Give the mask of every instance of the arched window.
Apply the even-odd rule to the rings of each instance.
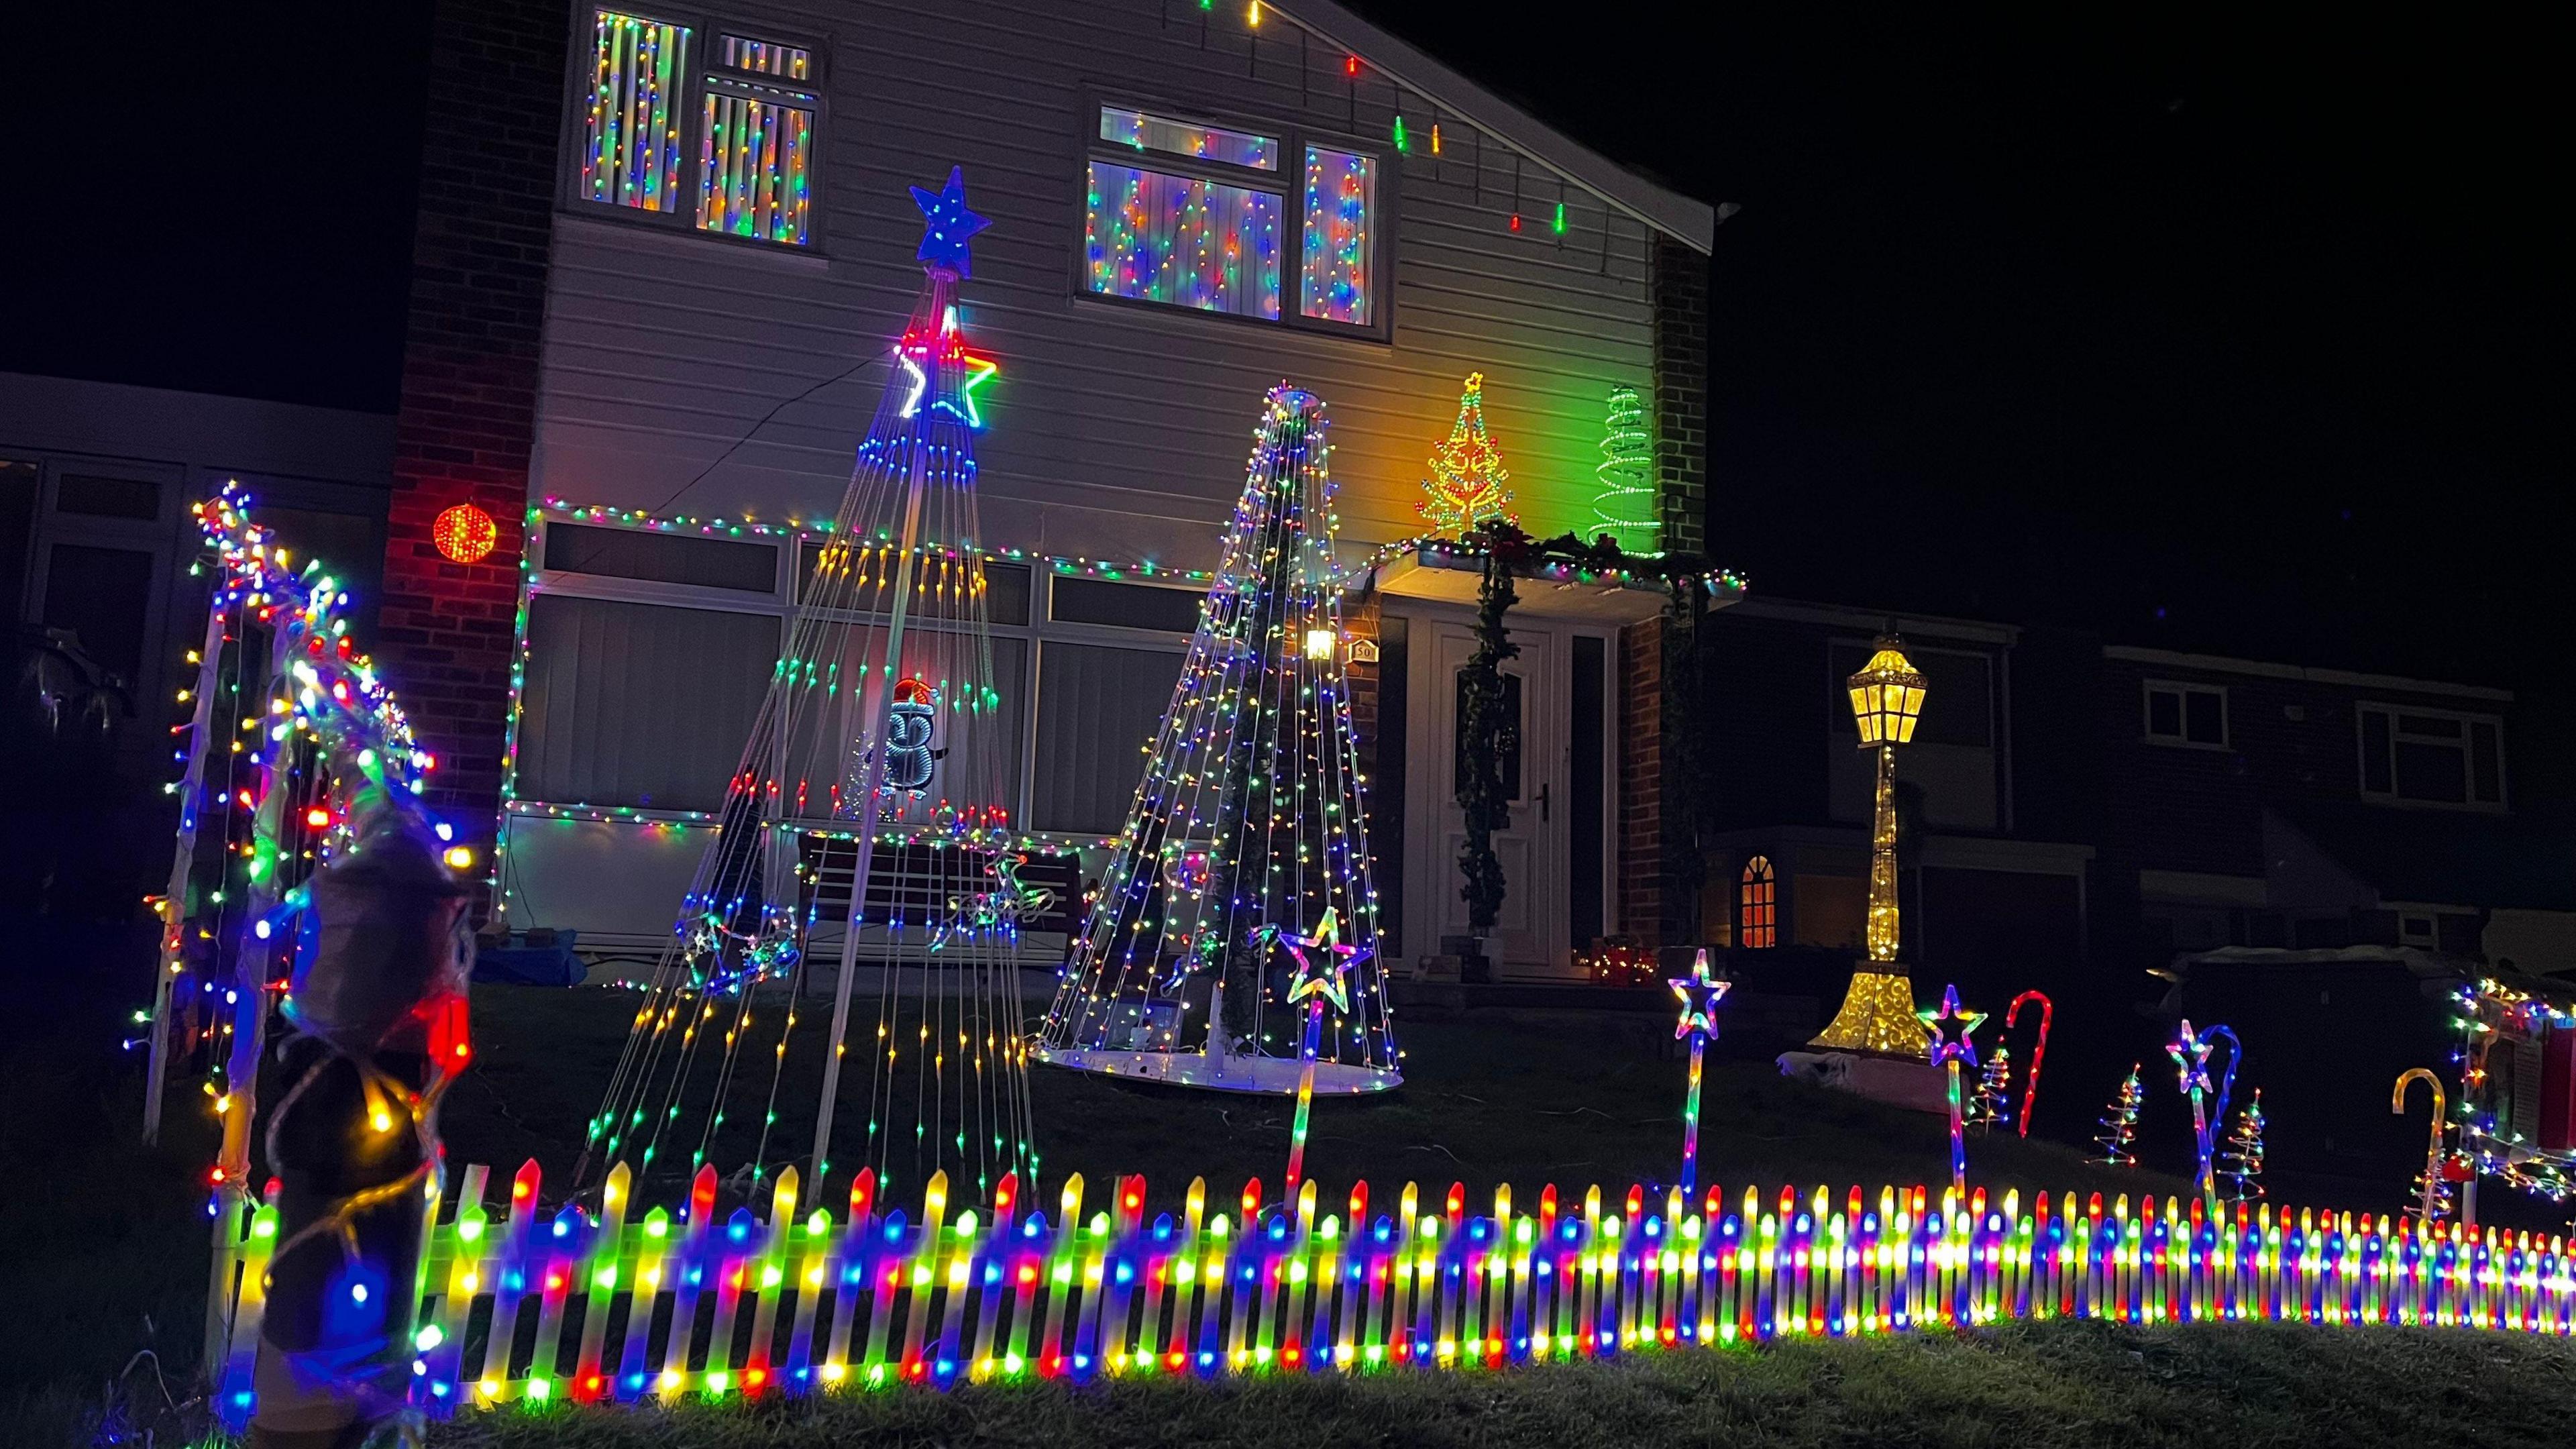
[[[1777,945],[1776,886],[1774,871],[1766,856],[1755,855],[1746,861],[1739,880],[1737,920],[1737,940],[1742,947],[1769,948]]]

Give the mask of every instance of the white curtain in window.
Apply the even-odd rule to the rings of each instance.
[[[1145,753],[1170,701],[1184,658],[1182,652],[1048,642],[1041,648],[1038,726],[1030,824],[1036,829],[1105,837],[1120,829],[1146,766]]]
[[[692,609],[544,594],[530,601],[529,652],[517,757],[517,795],[524,800],[703,812],[719,808],[775,667],[779,619],[772,615]]]

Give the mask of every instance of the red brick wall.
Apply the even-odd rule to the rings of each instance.
[[[439,759],[432,800],[482,853],[489,850],[499,799],[562,103],[567,17],[562,7],[495,0],[441,0],[434,17],[405,362],[402,376],[377,655],[423,740]],[[462,501],[480,505],[499,526],[499,547],[473,566],[450,563],[431,544],[431,522],[443,510]]]
[[[1708,490],[1708,391],[1710,336],[1708,285],[1712,259],[1679,242],[1659,237],[1654,248],[1654,401],[1663,547],[1668,551],[1695,554],[1705,551]]]
[[[1618,798],[1620,828],[1615,881],[1618,929],[1647,945],[1664,945],[1665,782],[1662,767],[1661,715],[1664,655],[1661,620],[1650,620],[1621,630],[1617,666],[1619,735]]]
[[[1619,822],[1615,900],[1618,929],[1649,945],[1689,944],[1699,935],[1695,826],[1684,782],[1666,768],[1668,735],[1693,726],[1696,682],[1685,681],[1674,699],[1665,697],[1664,680],[1680,642],[1668,621],[1650,621],[1622,630],[1619,651]],[[1654,253],[1654,404],[1661,538],[1666,551],[1696,556],[1706,548],[1707,471],[1708,285],[1710,258],[1679,242],[1658,238]]]

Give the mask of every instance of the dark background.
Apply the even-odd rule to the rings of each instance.
[[[2368,9],[2203,13],[2166,7],[1642,6],[1543,10],[1362,0],[1363,11],[1608,154],[1742,212],[1720,228],[1713,272],[1713,552],[1770,594],[2100,630],[2119,641],[2554,690],[2548,640],[2562,611],[2567,302],[2566,150],[2545,34],[2457,10],[2392,24]],[[0,244],[0,367],[390,411],[399,359],[426,22],[417,5],[119,7],[111,33],[16,11],[6,117],[22,167]]]

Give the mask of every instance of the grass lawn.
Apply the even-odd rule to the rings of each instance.
[[[1033,1385],[660,1410],[510,1412],[440,1427],[438,1445],[591,1445],[1098,1444],[1823,1444],[1869,1439],[1893,1444],[2556,1443],[2576,1416],[2576,1346],[2471,1334],[2235,1327],[2142,1330],[2065,1322],[1949,1336],[1658,1354],[1628,1362],[1344,1380]],[[138,1348],[155,1348],[179,1393],[193,1369],[207,1258],[199,1173],[212,1148],[204,1112],[179,1087],[160,1150],[133,1143],[141,1063],[114,1057],[112,1013],[67,1012],[50,1031],[18,1034],[0,1064],[16,1099],[0,1126],[10,1189],[0,1196],[0,1271],[13,1311],[0,1319],[0,1446],[91,1443],[105,1387]],[[1479,1012],[1463,1019],[1407,1021],[1408,1085],[1382,1098],[1318,1103],[1308,1165],[1331,1202],[1362,1176],[1380,1204],[1414,1180],[1430,1200],[1459,1180],[1480,1204],[1507,1181],[1523,1203],[1548,1181],[1573,1200],[1596,1181],[1608,1196],[1670,1176],[1678,1150],[1682,1062],[1661,1014]],[[630,994],[481,988],[476,999],[480,1060],[449,1100],[450,1163],[486,1162],[502,1177],[535,1155],[559,1194],[634,1005]],[[1043,1069],[1036,1080],[1046,1205],[1066,1171],[1085,1172],[1096,1203],[1113,1174],[1142,1171],[1158,1211],[1203,1173],[1218,1204],[1256,1175],[1276,1194],[1290,1114],[1286,1101],[1180,1092]],[[1728,1187],[1939,1185],[1948,1171],[1944,1123],[1780,1081],[1758,1042],[1725,1042],[1708,1075],[1701,1130],[1704,1177]],[[2177,1180],[2088,1164],[2069,1147],[1998,1137],[1971,1141],[1972,1177],[1992,1187],[2166,1194]],[[2051,1082],[2041,1095],[2042,1125],[2090,1126],[2095,1083]],[[814,1068],[792,1055],[777,1130],[788,1145],[805,1140]],[[732,1112],[752,1124],[769,1089],[766,1071],[746,1073]],[[641,1188],[648,1202],[678,1200],[675,1172]],[[896,1163],[900,1203],[919,1192],[918,1174]],[[712,1160],[731,1166],[749,1147],[721,1140]],[[127,1397],[157,1403],[144,1370]]]
[[[1317,1099],[1305,1168],[1330,1206],[1360,1177],[1380,1203],[1413,1180],[1430,1201],[1458,1181],[1480,1205],[1504,1182],[1525,1207],[1548,1182],[1574,1202],[1594,1182],[1614,1201],[1633,1183],[1668,1183],[1678,1166],[1686,1059],[1665,1013],[1479,1011],[1453,1020],[1400,1018],[1407,1082],[1399,1091],[1363,1099]],[[560,1191],[634,1010],[632,994],[487,986],[476,991],[478,1062],[453,1092],[443,1124],[451,1163],[484,1162],[502,1178],[531,1156],[544,1166],[550,1193]],[[1083,1172],[1095,1203],[1116,1174],[1144,1172],[1155,1204],[1176,1206],[1192,1175],[1206,1176],[1212,1203],[1228,1203],[1249,1177],[1278,1192],[1293,1110],[1292,1100],[1165,1088],[1046,1067],[1033,1067],[1045,1207],[1068,1172]],[[1763,1045],[1722,1040],[1713,1048],[1703,1092],[1700,1156],[1703,1184],[1848,1188],[1947,1183],[1947,1122],[1782,1080]],[[2068,1147],[2006,1135],[1970,1139],[1971,1177],[1988,1187],[2166,1194],[2184,1185],[2171,1177],[2092,1165]],[[790,1053],[770,1155],[804,1151],[819,1077],[821,1010],[810,1010]],[[747,1050],[713,1162],[725,1171],[752,1153],[771,1072]],[[2043,1084],[2039,1120],[2091,1126],[2090,1087]],[[865,1072],[844,1073],[839,1154],[855,1172],[852,1124],[866,1121]],[[667,1151],[640,1192],[646,1201],[679,1201],[687,1158]],[[915,1204],[923,1177],[907,1151],[891,1163],[895,1205]]]

